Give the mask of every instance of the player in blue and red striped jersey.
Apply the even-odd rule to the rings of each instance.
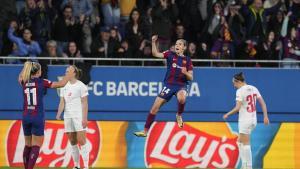
[[[170,51],[166,51],[162,53],[159,52],[156,46],[156,42],[158,37],[156,35],[152,37],[152,52],[153,56],[160,58],[165,58],[167,61],[167,70],[164,81],[164,86],[162,90],[156,99],[148,115],[144,128],[144,130],[139,132],[135,132],[134,134],[139,137],[146,137],[148,131],[155,119],[155,117],[161,106],[165,103],[169,101],[174,94],[177,98],[178,102],[178,108],[176,116],[177,123],[179,128],[183,127],[182,113],[183,113],[185,105],[189,83],[193,78],[193,65],[190,57],[184,55],[184,53],[187,48],[187,43],[184,39],[180,39],[176,41],[175,48],[175,52]]]
[[[56,82],[52,82],[48,80],[40,78],[41,74],[41,65],[36,62],[25,61],[23,69],[19,76],[19,81],[22,86],[23,90],[24,100],[24,109],[22,121],[22,125],[25,138],[25,145],[23,155],[23,161],[25,169],[33,169],[37,159],[39,155],[40,148],[43,142],[45,122],[44,117],[44,108],[43,103],[44,91],[48,88],[57,88],[62,87],[66,85],[71,76],[72,75],[66,74],[62,81]]]

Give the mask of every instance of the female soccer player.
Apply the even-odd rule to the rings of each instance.
[[[39,155],[40,148],[43,142],[45,122],[44,117],[44,110],[43,101],[44,91],[47,88],[58,88],[66,85],[70,76],[66,72],[66,76],[61,81],[57,82],[52,82],[48,80],[42,79],[40,78],[41,74],[41,67],[39,63],[35,62],[26,61],[22,70],[19,76],[19,81],[23,88],[24,102],[24,109],[22,121],[23,130],[25,137],[25,145],[23,155],[23,161],[25,169],[33,169],[37,159]]]
[[[152,37],[152,52],[153,56],[160,58],[165,58],[167,61],[167,70],[164,81],[164,86],[162,90],[156,99],[149,113],[144,127],[144,131],[136,132],[134,134],[139,137],[146,137],[149,129],[151,125],[154,121],[157,113],[162,105],[171,99],[173,95],[176,95],[178,102],[178,108],[176,116],[177,121],[179,128],[182,128],[183,126],[182,114],[184,110],[187,94],[187,90],[189,83],[189,81],[193,80],[193,65],[190,57],[184,55],[184,53],[187,48],[187,44],[184,39],[180,39],[176,41],[175,48],[175,52],[167,51],[160,53],[156,46],[156,42],[158,38],[156,35]]]
[[[226,119],[231,115],[235,113],[239,112],[239,118],[238,122],[239,130],[239,140],[238,138],[240,155],[242,162],[242,168],[252,169],[252,158],[250,142],[250,136],[251,132],[255,127],[257,123],[256,110],[256,99],[260,103],[264,116],[264,124],[268,126],[269,122],[267,108],[263,98],[257,88],[251,85],[246,84],[245,79],[243,73],[239,73],[233,76],[233,84],[236,89],[237,87],[236,96],[236,106],[229,112],[224,115],[223,118]]]
[[[80,162],[79,149],[77,144],[79,143],[81,147],[81,155],[83,159],[84,165],[86,169],[88,168],[89,160],[89,148],[86,142],[87,117],[88,111],[88,90],[85,84],[78,80],[81,75],[81,70],[74,65],[67,67],[67,72],[71,74],[71,78],[64,88],[61,91],[60,97],[61,97],[56,118],[56,119],[60,121],[62,112],[64,111],[64,119],[65,131],[71,144],[72,148],[72,155],[74,162],[74,169],[80,169]]]

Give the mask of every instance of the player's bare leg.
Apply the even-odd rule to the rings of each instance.
[[[149,113],[145,124],[144,131],[136,132],[134,134],[139,137],[146,137],[148,131],[155,119],[155,117],[162,105],[166,103],[166,100],[162,98],[158,97],[156,97],[155,101]]]
[[[74,168],[72,169],[79,169],[80,167],[79,163],[80,155],[79,148],[77,144],[78,143],[77,138],[77,136],[76,132],[67,132],[67,136],[70,142],[72,151],[72,156],[74,163]]]
[[[29,159],[27,165],[27,169],[33,169],[35,165],[37,159],[39,155],[40,147],[42,146],[43,142],[44,136],[38,136],[32,135],[31,150],[29,155]]]
[[[29,159],[29,157],[31,150],[31,146],[32,136],[25,136],[25,145],[23,153],[23,158],[24,168],[26,169],[29,167],[27,167]]]
[[[89,149],[88,145],[86,141],[86,131],[78,131],[77,134],[77,138],[79,145],[80,143],[81,149],[81,154],[83,161],[84,165],[84,169],[88,169],[89,167]]]
[[[251,135],[247,134],[240,133],[239,135],[240,151],[240,155],[242,162],[242,169],[252,169],[252,158],[250,142],[250,136]]]
[[[177,123],[179,128],[182,128],[184,124],[183,121],[182,116],[182,112],[183,114],[186,100],[187,93],[186,90],[181,90],[175,95],[177,96],[178,104],[178,110],[176,116]]]

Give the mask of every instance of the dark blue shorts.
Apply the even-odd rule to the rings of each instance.
[[[22,123],[23,131],[25,136],[29,136],[33,135],[38,136],[44,136],[45,121],[44,118],[34,117],[23,117]]]
[[[159,94],[158,97],[159,97],[166,100],[167,101],[169,101],[172,97],[173,95],[177,96],[175,95],[181,90],[185,90],[188,94],[188,86],[178,86],[165,84],[162,90]]]

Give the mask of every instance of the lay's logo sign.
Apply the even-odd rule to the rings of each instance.
[[[146,143],[145,159],[147,167],[160,167],[193,168],[233,168],[237,166],[239,157],[239,154],[237,142],[237,135],[231,132],[226,123],[186,123],[183,129],[180,129],[175,122],[158,122],[153,124],[153,126],[150,130]]]

